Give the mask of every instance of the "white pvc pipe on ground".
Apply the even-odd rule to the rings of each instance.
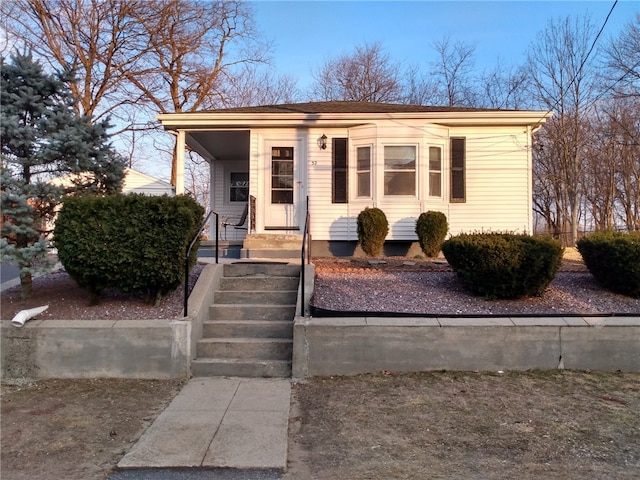
[[[49,305],[44,305],[46,306],[37,307],[30,309],[22,310],[17,313],[11,321],[11,324],[16,327],[21,328],[29,320],[48,309]]]

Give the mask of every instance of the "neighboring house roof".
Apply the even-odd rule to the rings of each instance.
[[[150,195],[162,195],[166,194],[172,196],[175,191],[173,186],[169,183],[130,168],[124,168],[125,175],[123,185],[122,193],[138,193]],[[90,173],[83,173],[79,174],[70,174],[52,179],[49,183],[64,187],[73,185],[73,178],[76,177],[86,178]]]
[[[174,195],[174,187],[169,183],[130,168],[125,168],[125,176],[122,193],[138,193],[150,195],[161,195],[165,194],[170,195]]]

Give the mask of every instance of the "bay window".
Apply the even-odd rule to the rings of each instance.
[[[371,197],[371,149],[370,145],[365,147],[356,147],[357,164],[356,168],[357,190],[357,197]]]
[[[439,147],[429,147],[429,196],[436,197],[441,197],[442,193],[441,194],[442,160],[442,149]]]
[[[392,196],[397,195],[416,195],[416,168],[417,150],[416,146],[384,146],[384,195]]]

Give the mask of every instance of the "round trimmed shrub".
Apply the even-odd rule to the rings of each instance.
[[[592,234],[581,239],[577,243],[577,247],[589,271],[600,284],[611,291],[636,298],[640,298],[640,232],[623,233],[623,232],[603,231]]]
[[[389,231],[389,224],[385,214],[380,208],[370,208],[366,207],[357,217],[357,225],[358,241],[363,251],[369,256],[375,257],[381,255],[383,248],[385,239]]]
[[[462,234],[452,237],[443,243],[442,250],[447,260],[465,287],[475,294],[492,299],[513,299],[528,296],[540,296],[555,277],[562,261],[563,249],[560,242],[549,237],[534,237],[520,234],[502,233],[479,233],[477,234]]]
[[[421,249],[426,256],[431,257],[436,257],[440,251],[448,231],[448,225],[446,216],[442,212],[434,211],[427,211],[420,215],[416,223],[415,231],[418,237]]]

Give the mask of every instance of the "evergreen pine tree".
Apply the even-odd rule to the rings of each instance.
[[[47,256],[49,245],[47,228],[64,196],[70,194],[109,194],[121,191],[125,162],[108,143],[107,122],[92,123],[90,117],[79,117],[73,109],[74,99],[65,81],[70,80],[67,73],[47,74],[39,63],[35,62],[30,54],[17,53],[7,62],[5,58],[0,58],[0,122],[1,148],[0,181],[2,214],[0,248],[2,261],[15,263],[19,266],[23,299],[31,295],[33,274],[49,270],[52,266]],[[65,177],[65,182],[50,182],[57,177]]]

